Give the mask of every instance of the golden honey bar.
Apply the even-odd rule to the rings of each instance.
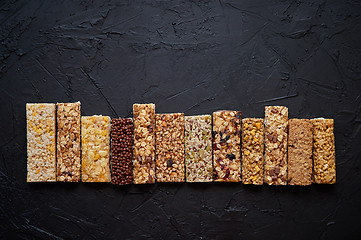
[[[82,138],[81,140],[82,144],[82,182],[110,182],[111,179],[109,163],[110,151],[110,137],[111,119],[107,116],[95,115],[93,116],[82,116],[81,121],[82,130],[81,128]]]

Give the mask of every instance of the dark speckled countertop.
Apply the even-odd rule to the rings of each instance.
[[[270,0],[243,1],[43,1],[1,1],[0,6],[0,99],[1,103],[0,140],[0,239],[9,239],[361,239],[361,44],[361,1],[344,0],[324,1],[292,1]],[[30,102],[69,102],[82,101],[82,115],[102,114],[114,117],[130,117],[133,103],[155,103],[157,112],[183,112],[187,115],[208,113],[220,109],[242,110],[244,117],[263,117],[265,105],[283,105],[289,107],[289,118],[303,118],[326,117],[335,119],[337,185],[315,185],[304,187],[247,186],[231,183],[187,184],[158,184],[143,186],[114,186],[107,184],[26,183],[26,134],[25,103]]]

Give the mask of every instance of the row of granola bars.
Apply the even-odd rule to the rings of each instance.
[[[75,103],[39,104],[27,104],[27,124],[28,182],[50,182],[54,181],[69,182],[111,182],[115,184],[142,184],[160,182],[240,182],[258,185],[265,183],[272,185],[308,185],[312,183],[332,184],[336,181],[335,149],[332,119],[288,119],[288,108],[281,106],[270,106],[265,108],[265,118],[242,118],[242,111],[217,111],[210,115],[186,116],[182,113],[155,114],[155,104],[133,104],[133,118],[123,118],[111,119],[107,116],[81,116],[80,102]]]

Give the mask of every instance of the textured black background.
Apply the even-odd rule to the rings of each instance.
[[[249,1],[130,1],[9,1],[0,2],[0,112],[0,187],[1,193],[0,238],[5,239],[109,239],[115,238],[154,239],[361,239],[361,177],[360,173],[361,133],[361,6],[360,1],[287,1],[271,0]],[[131,116],[132,103],[155,103],[157,112],[183,112],[187,115],[208,113],[221,109],[243,110],[244,117],[264,117],[264,105],[284,105],[289,107],[289,118],[325,117],[335,119],[337,185],[300,187],[246,186],[239,184],[163,184],[117,187],[110,184],[74,184],[52,183],[26,184],[26,157],[25,104],[29,102],[68,102],[81,100],[83,115],[101,114],[116,117]]]

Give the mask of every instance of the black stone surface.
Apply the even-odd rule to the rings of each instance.
[[[361,159],[361,6],[360,1],[285,1],[275,0],[241,1],[1,1],[0,6],[0,99],[1,103],[0,140],[0,239],[361,239],[361,178],[360,173]],[[113,117],[130,117],[133,103],[155,103],[157,112],[183,112],[187,115],[208,113],[221,109],[242,110],[244,117],[264,117],[264,105],[284,105],[288,107],[290,118],[326,117],[335,119],[337,182],[334,186],[313,185],[308,187],[245,186],[241,184],[216,183],[202,184],[157,184],[145,186],[114,186],[107,184],[26,183],[26,158],[25,103],[30,102],[70,102],[81,100],[83,115],[101,114]]]

